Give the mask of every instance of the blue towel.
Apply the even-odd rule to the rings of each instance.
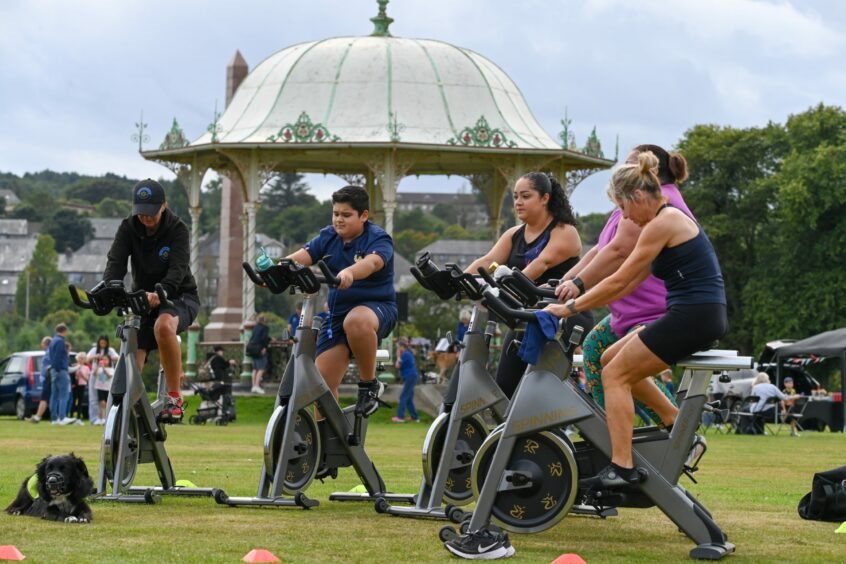
[[[546,343],[553,340],[559,327],[559,318],[545,311],[541,310],[534,313],[538,323],[528,323],[522,341],[518,355],[523,361],[533,365],[537,363],[540,357],[541,351]]]

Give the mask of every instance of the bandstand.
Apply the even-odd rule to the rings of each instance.
[[[192,221],[191,244],[192,271],[197,273],[201,182],[208,169],[224,174],[221,214],[221,257],[218,305],[206,329],[206,340],[238,338],[244,321],[254,317],[254,287],[239,276],[241,261],[255,259],[255,218],[261,202],[260,191],[272,174],[280,172],[329,173],[366,186],[370,193],[375,219],[392,233],[398,183],[408,175],[460,175],[468,178],[485,196],[493,228],[497,228],[505,193],[523,173],[533,170],[548,170],[563,178],[582,178],[595,170],[608,168],[614,164],[597,152],[590,154],[563,146],[543,130],[531,112],[518,87],[498,65],[478,53],[437,40],[398,38],[390,34],[385,0],[381,0],[370,36],[331,38],[297,44],[275,52],[250,71],[238,52],[228,68],[227,106],[202,135],[189,143],[176,122],[159,149],[142,151],[143,158],[162,163],[176,173],[188,190]]]

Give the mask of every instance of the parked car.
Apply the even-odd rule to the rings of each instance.
[[[42,386],[40,380],[41,365],[44,355],[44,351],[28,351],[14,353],[0,362],[0,414],[15,415],[20,419],[30,416],[37,408],[41,396]]]

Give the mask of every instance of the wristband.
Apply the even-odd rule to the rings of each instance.
[[[565,302],[565,307],[573,314],[577,314],[578,312],[576,308],[575,301],[576,300],[572,298]]]
[[[584,283],[579,276],[575,276],[571,281],[578,289],[580,293],[580,295],[585,293],[585,288]]]

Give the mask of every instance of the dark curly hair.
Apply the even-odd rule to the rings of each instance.
[[[548,194],[551,196],[546,207],[556,222],[556,225],[564,224],[577,226],[577,221],[571,205],[567,196],[561,184],[550,174],[543,172],[529,172],[520,178],[528,180],[531,184],[532,188],[542,196]]]

